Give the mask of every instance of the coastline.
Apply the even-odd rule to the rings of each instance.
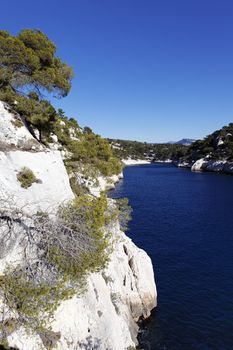
[[[201,171],[210,172],[214,172],[226,174],[233,175],[233,162],[230,162],[226,160],[211,160],[204,158],[202,158],[197,160],[197,161],[193,163],[183,162],[174,163],[177,167],[182,168],[189,168],[191,171],[196,172],[203,172]]]
[[[122,163],[126,166],[142,165],[145,164],[151,164],[151,162],[147,160],[139,159],[135,159],[137,160],[129,158],[127,159],[122,159]]]

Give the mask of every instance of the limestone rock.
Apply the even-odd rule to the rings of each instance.
[[[141,316],[148,317],[151,311],[156,305],[156,289],[152,264],[150,259],[146,253],[140,249],[120,230],[119,223],[115,222],[111,229],[114,244],[110,262],[107,268],[98,273],[92,274],[88,277],[86,292],[80,297],[75,296],[71,299],[63,302],[57,310],[51,323],[51,332],[57,339],[56,349],[61,350],[95,349],[104,350],[121,350],[128,349],[137,344],[138,320]],[[15,126],[12,122],[14,115],[9,112],[4,104],[0,102],[0,140],[4,145],[11,146],[0,150],[0,197],[3,201],[11,199],[16,207],[23,208],[30,213],[41,211],[48,212],[57,208],[62,202],[72,199],[74,195],[70,187],[69,180],[60,152],[43,148],[36,152],[29,149],[25,150],[22,145],[32,141],[37,143],[25,126]],[[9,346],[22,350],[39,350],[46,349],[43,343],[43,337],[29,333],[23,327],[13,331],[8,337]],[[12,265],[23,261],[22,247],[19,243],[16,230],[12,245],[0,257],[1,274],[8,263]],[[22,188],[17,178],[17,173],[23,167],[27,167],[32,170],[36,177],[41,182],[33,183],[28,189]],[[98,196],[101,190],[107,189],[123,176],[119,174],[107,179],[101,178],[98,186],[91,192]]]

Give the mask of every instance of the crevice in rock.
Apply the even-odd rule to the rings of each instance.
[[[126,275],[123,280],[123,286],[126,286]]]
[[[128,262],[129,266],[133,273],[134,273],[133,265],[134,265],[133,257],[129,259]]]
[[[125,254],[128,256],[128,251],[126,245],[123,245],[123,249]]]

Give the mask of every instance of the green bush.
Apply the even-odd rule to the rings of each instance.
[[[26,189],[30,187],[33,183],[37,182],[38,180],[34,174],[29,168],[25,167],[24,167],[18,172],[17,177],[18,181],[20,182],[21,186],[22,187]]]
[[[98,198],[83,194],[59,208],[56,218],[51,219],[46,213],[38,212],[32,216],[26,216],[25,220],[30,223],[29,228],[25,223],[25,238],[37,231],[37,241],[33,242],[38,253],[35,264],[30,264],[12,269],[8,268],[0,278],[0,292],[9,308],[14,311],[19,325],[31,329],[38,334],[48,334],[45,328],[49,320],[61,302],[75,295],[81,295],[85,289],[88,274],[99,271],[105,267],[108,262],[111,249],[110,231],[108,226],[115,217],[115,212],[109,210],[108,201],[104,193]],[[4,340],[10,328],[5,327]]]
[[[75,176],[74,176],[70,178],[70,185],[73,192],[76,196],[80,196],[86,194],[88,192],[87,187],[86,189],[84,185],[80,185],[77,180]]]
[[[129,204],[128,198],[121,198],[115,200],[115,204],[117,209],[117,218],[118,218],[121,230],[125,232],[128,228],[128,224],[129,222],[132,218],[131,216],[132,210],[131,206]]]
[[[20,127],[24,126],[23,122],[21,122],[23,121],[17,118],[15,118],[12,122],[12,123],[16,128],[20,128]]]
[[[92,168],[97,170],[101,174],[105,176],[110,176],[114,174],[118,174],[122,171],[122,166],[121,162],[113,153],[108,141],[93,133],[90,131],[87,133],[80,134],[79,141],[71,140],[67,145],[68,150],[70,151],[72,155],[69,163],[80,162],[85,166],[88,165]]]
[[[9,308],[17,313],[20,321],[26,327],[38,332],[41,328],[46,326],[46,323],[60,304],[62,300],[65,300],[69,298],[75,293],[73,289],[68,286],[64,278],[61,278],[52,284],[33,280],[28,277],[27,273],[18,268],[13,270],[7,269],[4,275],[0,276],[0,286],[1,290],[4,294],[6,302]]]
[[[22,116],[24,116],[29,125],[38,129],[40,133],[40,141],[42,141],[44,131],[47,135],[49,129],[53,130],[53,123],[56,118],[56,112],[50,102],[45,100],[41,100],[41,96],[52,93],[54,97],[65,97],[70,91],[73,74],[72,68],[62,61],[56,54],[56,46],[45,34],[38,30],[25,29],[15,36],[10,35],[7,31],[0,31],[0,99],[10,104]]]
[[[60,208],[59,214],[62,224],[67,230],[67,238],[65,242],[55,241],[53,245],[49,247],[48,254],[48,259],[51,264],[55,265],[59,271],[70,279],[81,279],[91,272],[95,272],[105,267],[109,259],[109,253],[107,249],[109,245],[109,237],[105,234],[103,229],[109,220],[107,203],[107,199],[105,195],[103,195],[99,198],[95,198],[88,195],[81,195],[73,200],[70,204]]]

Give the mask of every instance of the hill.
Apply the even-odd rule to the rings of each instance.
[[[188,147],[185,155],[181,157],[178,163],[178,166],[183,166],[192,168],[192,170],[197,171],[203,170],[212,171],[222,172],[227,173],[233,173],[233,123],[230,124],[220,129],[215,131],[206,137],[202,140],[195,141],[192,145]]]
[[[172,160],[173,161],[177,160],[186,154],[186,149],[187,147],[181,144],[157,143],[150,143],[135,141],[115,139],[108,139],[111,145],[114,154],[121,159],[125,159],[129,158],[134,159],[142,159],[148,160],[152,162]]]
[[[187,146],[191,145],[191,144],[197,140],[194,139],[184,138],[180,140],[174,143],[177,144],[181,144]]]
[[[193,143],[188,149],[186,154],[185,159],[189,161],[195,161],[198,159],[208,157],[209,160],[220,160],[233,161],[233,123],[231,123],[227,126],[225,126],[219,130],[217,130],[211,134],[207,136],[202,140],[198,140]]]

